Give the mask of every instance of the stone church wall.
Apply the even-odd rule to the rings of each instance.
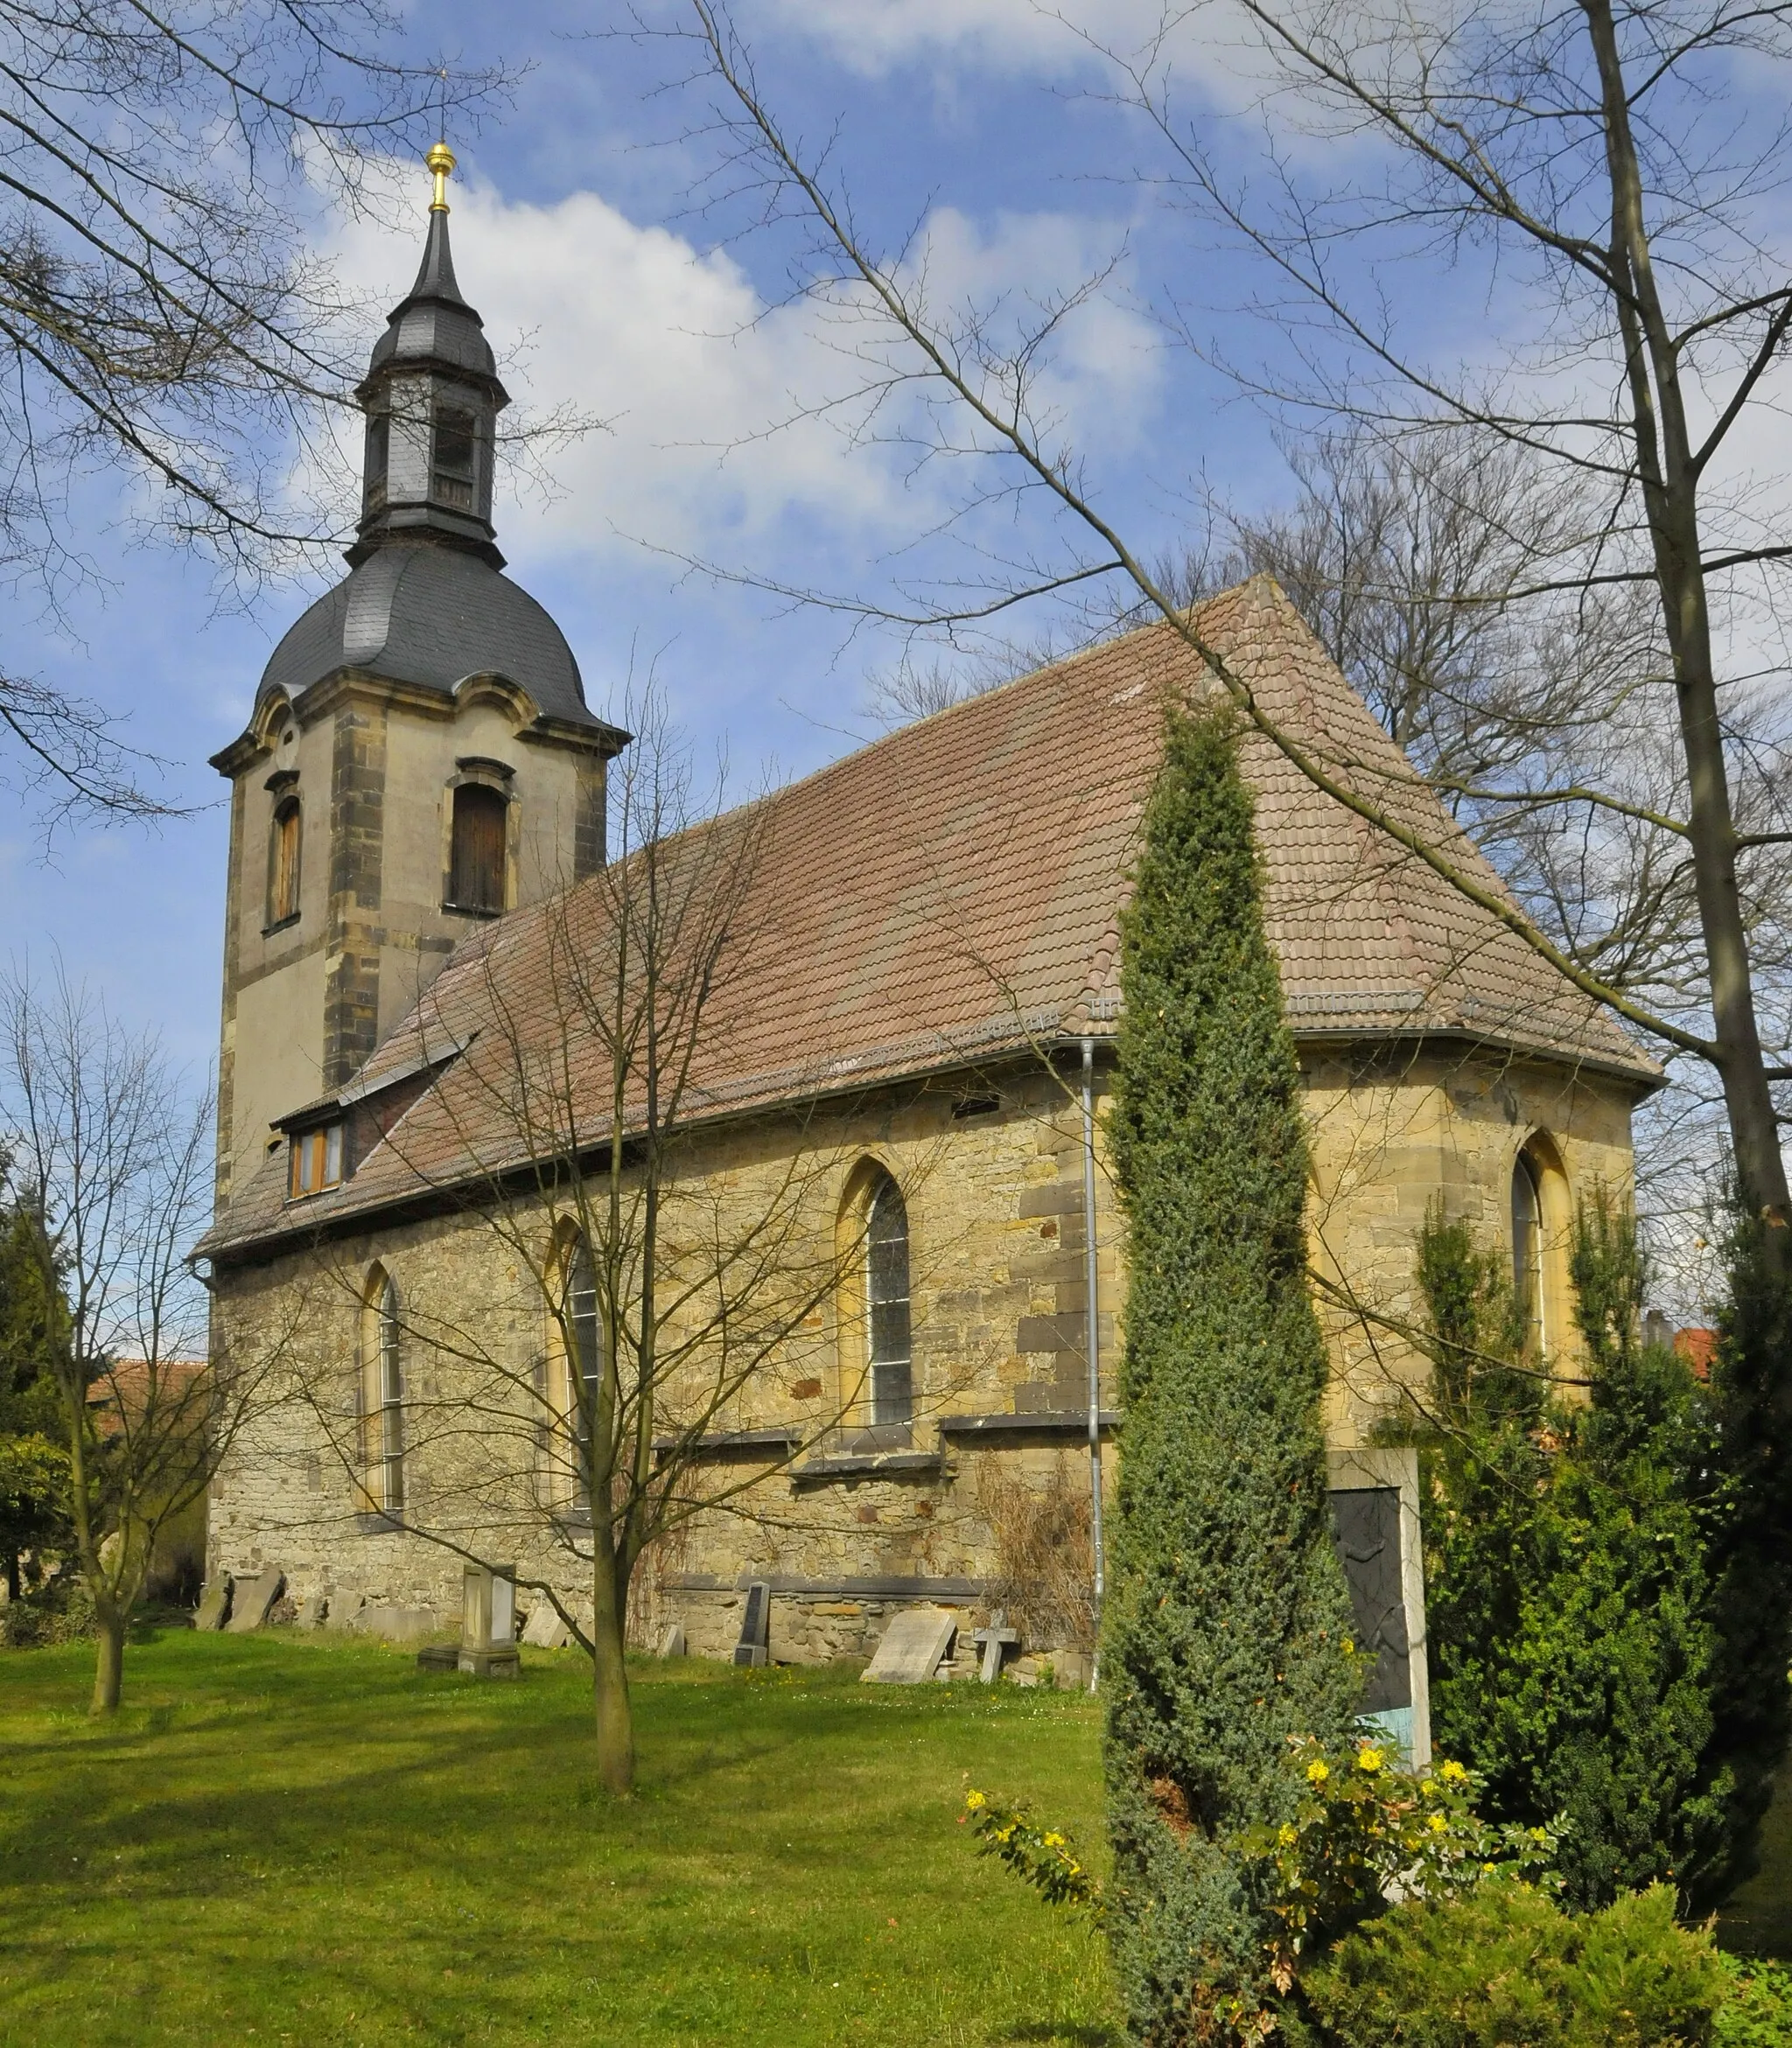
[[[633,1621],[640,1641],[676,1620],[694,1653],[724,1656],[738,1636],[744,1584],[769,1581],[773,1657],[803,1661],[869,1655],[892,1611],[922,1599],[957,1609],[965,1625],[1016,1594],[1017,1573],[1044,1548],[1059,1568],[1088,1541],[1082,1133],[1074,1088],[1035,1068],[937,1083],[812,1116],[747,1120],[706,1140],[693,1180],[723,1220],[751,1218],[795,1178],[824,1248],[855,1170],[875,1158],[905,1190],[911,1239],[916,1418],[905,1443],[861,1429],[851,1330],[832,1297],[805,1316],[748,1392],[711,1426],[738,1433],[788,1426],[802,1441],[790,1466],[762,1445],[718,1444],[698,1471],[720,1505],[666,1541],[642,1567]],[[409,1519],[478,1554],[552,1582],[576,1611],[589,1612],[589,1569],[539,1513],[535,1424],[522,1398],[493,1399],[500,1374],[529,1385],[546,1343],[536,1269],[549,1229],[545,1217],[517,1212],[494,1225],[465,1214],[411,1223],[220,1276],[217,1334],[242,1366],[266,1369],[266,1397],[214,1485],[210,1569],[284,1568],[304,1620],[452,1631],[458,1617],[461,1555],[356,1506],[354,1421],[363,1297],[374,1261],[392,1277],[403,1308]],[[1518,1149],[1545,1132],[1572,1188],[1629,1182],[1628,1089],[1544,1062],[1311,1045],[1303,1049],[1313,1144],[1312,1248],[1336,1368],[1328,1429],[1340,1447],[1362,1441],[1419,1361],[1398,1326],[1410,1322],[1413,1239],[1434,1202],[1502,1237]],[[1106,1175],[1097,1176],[1103,1407],[1111,1409],[1124,1264]],[[1069,1649],[1072,1622],[1035,1620],[1029,1649]],[[1110,1434],[1103,1457],[1110,1491],[1116,1450]]]

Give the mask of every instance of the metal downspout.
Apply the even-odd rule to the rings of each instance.
[[[1096,1646],[1090,1665],[1090,1690],[1095,1691],[1099,1678],[1099,1632],[1104,1594],[1104,1565],[1100,1424],[1098,1248],[1096,1199],[1096,1187],[1093,1086],[1094,1040],[1086,1035],[1082,1040],[1086,1311],[1086,1356],[1088,1366],[1088,1426],[1092,1513],[1093,1585]]]

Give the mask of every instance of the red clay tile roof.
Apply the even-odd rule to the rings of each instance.
[[[1161,623],[1140,629],[881,738],[769,799],[737,927],[741,933],[695,1070],[700,1101],[719,1113],[968,1065],[1040,1037],[1111,1029],[1118,1007],[1117,925],[1139,816],[1160,756],[1162,693],[1215,688],[1180,636]],[[1267,740],[1252,733],[1242,749],[1266,875],[1266,917],[1296,1037],[1438,1034],[1552,1056],[1652,1085],[1658,1071],[1614,1023],[1499,920],[1306,779]],[[283,1158],[265,1165],[202,1248],[214,1252],[412,1196],[515,1153],[515,1120],[496,1114],[507,1032],[493,1028],[494,1009],[522,1023],[538,1054],[554,1039],[552,947],[605,904],[601,876],[550,903],[517,911],[460,947],[413,1016],[369,1061],[358,1087],[413,1069],[422,1052],[472,1041],[341,1188],[287,1208]],[[1378,803],[1507,901],[1500,880],[1423,786],[1273,582],[1263,577],[1204,605],[1200,626],[1281,726],[1300,737],[1340,782]],[[739,812],[705,829],[708,859],[724,834],[749,829]],[[586,1064],[594,1113],[607,1097],[595,1058]]]

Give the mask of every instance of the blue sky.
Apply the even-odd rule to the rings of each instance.
[[[874,729],[863,714],[866,675],[897,659],[892,638],[686,572],[679,555],[802,585],[881,589],[964,556],[926,537],[955,502],[952,465],[914,465],[900,446],[852,444],[837,421],[777,424],[845,386],[850,335],[786,298],[789,248],[774,234],[738,234],[742,212],[696,204],[716,153],[699,95],[664,89],[686,62],[675,44],[595,34],[603,8],[550,0],[512,10],[444,0],[418,12],[417,56],[528,64],[511,107],[477,135],[459,135],[453,229],[461,286],[485,316],[511,389],[527,405],[574,404],[609,423],[552,458],[553,490],[522,482],[497,512],[512,574],[555,612],[580,658],[592,704],[605,710],[650,666],[687,729],[726,752],[741,783],[808,770]],[[1256,361],[1279,339],[1261,276],[1127,173],[1143,157],[1136,126],[1102,96],[1102,73],[1065,24],[1023,0],[751,0],[737,15],[793,133],[832,146],[867,232],[885,243],[923,226],[931,285],[942,303],[1005,306],[1011,318],[1110,264],[1107,283],[1059,337],[1046,393],[1094,491],[1144,554],[1196,535],[1204,488],[1253,507],[1288,493],[1269,415],[1202,360],[1203,349]],[[79,535],[104,584],[46,619],[26,589],[9,598],[11,664],[129,714],[136,743],[171,759],[173,792],[206,807],[158,831],[83,829],[60,839],[50,860],[24,820],[0,826],[0,939],[15,956],[55,946],[130,1017],[160,1024],[183,1058],[206,1060],[214,1044],[226,817],[206,758],[240,730],[272,642],[328,578],[324,573],[239,605],[205,561],[123,546],[103,481],[78,499]],[[317,241],[371,307],[391,304],[410,283],[423,233],[427,179],[397,165],[388,220],[319,220]],[[1426,343],[1461,360],[1527,314],[1494,284],[1437,291],[1435,266],[1407,259],[1380,280]],[[1190,38],[1182,57],[1186,101],[1222,164],[1255,162],[1250,87],[1225,51]],[[1011,527],[987,513],[973,532],[1016,550],[1056,544],[1024,507]],[[1158,18],[1140,0],[1108,0],[1084,18],[1120,37]],[[1160,318],[1173,301],[1197,346],[1184,346]],[[1341,164],[1359,144],[1318,144]]]

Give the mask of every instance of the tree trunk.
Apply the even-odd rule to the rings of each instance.
[[[122,1613],[107,1611],[97,1617],[98,1651],[94,1689],[90,1712],[96,1716],[116,1712],[121,1698],[125,1638],[125,1618]]]
[[[600,1780],[607,1791],[620,1797],[632,1793],[635,1765],[632,1712],[625,1658],[625,1605],[617,1581],[612,1533],[606,1519],[594,1514],[593,1606],[592,1641],[595,1725]]]
[[[19,1601],[22,1593],[20,1555],[17,1549],[9,1549],[6,1560],[6,1583],[9,1603]]]
[[[1792,1212],[1776,1115],[1760,1039],[1746,929],[1736,874],[1736,841],[1718,699],[1699,516],[1700,464],[1693,452],[1676,346],[1656,284],[1641,169],[1610,0],[1581,0],[1600,80],[1607,167],[1612,185],[1612,299],[1624,344],[1637,469],[1648,517],[1666,635],[1671,650],[1690,800],[1688,837],[1710,976],[1716,1055],[1731,1135],[1739,1196],[1746,1213],[1768,1225],[1765,1242],[1769,1268],[1785,1278],[1792,1255],[1787,1227]]]

